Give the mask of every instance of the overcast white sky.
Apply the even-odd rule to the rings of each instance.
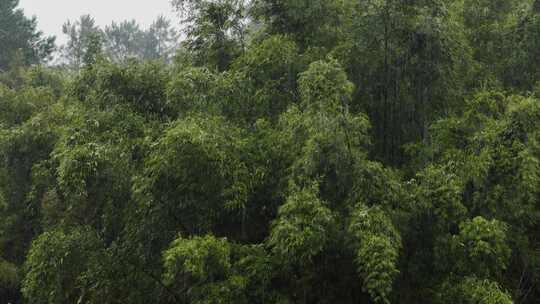
[[[65,42],[61,29],[63,23],[68,19],[73,20],[85,14],[90,14],[95,18],[98,25],[103,26],[110,24],[113,21],[121,21],[131,19],[136,19],[143,27],[147,27],[156,18],[160,15],[165,15],[174,22],[176,21],[170,4],[170,0],[20,0],[20,7],[24,9],[26,16],[36,15],[38,19],[38,26],[45,34],[57,36],[57,44],[61,44]]]

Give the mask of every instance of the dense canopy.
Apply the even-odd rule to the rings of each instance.
[[[287,304],[343,303],[532,304],[540,302],[540,1],[536,0],[252,0],[176,0],[171,3],[179,18],[170,22],[161,16],[146,30],[131,20],[100,28],[88,14],[63,25],[68,43],[57,48],[57,61],[47,64],[55,41],[36,30],[36,19],[25,17],[16,0],[0,0],[0,303],[25,304],[102,303]],[[176,33],[175,21],[185,32]]]

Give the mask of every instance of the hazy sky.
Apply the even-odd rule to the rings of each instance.
[[[65,42],[61,29],[63,23],[68,19],[73,20],[84,14],[89,14],[94,17],[98,25],[103,26],[110,24],[113,21],[121,21],[129,19],[135,19],[144,27],[148,26],[158,15],[164,15],[172,19],[174,15],[171,11],[170,0],[20,0],[20,7],[24,9],[26,16],[36,15],[38,19],[38,25],[41,30],[48,35],[57,35],[57,45]]]

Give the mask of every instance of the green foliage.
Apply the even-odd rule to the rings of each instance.
[[[80,69],[88,59],[89,59],[98,51],[96,42],[102,40],[102,34],[93,17],[89,15],[83,15],[78,20],[65,22],[62,27],[62,31],[68,38],[67,44],[61,47],[62,58],[67,66],[73,69]]]
[[[18,8],[19,0],[3,0],[0,4],[0,55],[0,72],[7,71],[10,66],[17,57],[21,57],[24,65],[36,64],[47,60],[53,51],[55,38],[53,37],[44,37],[43,33],[37,30],[37,20],[35,17],[31,18],[25,16],[23,10]]]
[[[206,68],[189,67],[173,74],[171,81],[167,85],[167,99],[169,104],[173,108],[183,117],[194,111],[199,112],[206,112],[215,113],[219,106],[216,94],[216,86],[218,86],[218,77]]]
[[[231,266],[230,257],[230,246],[225,239],[217,239],[211,236],[199,237],[191,239],[185,239],[179,238],[172,243],[169,249],[164,252],[164,266],[167,271],[165,274],[165,282],[170,285],[178,278],[178,280],[193,280],[199,282],[209,282],[218,281],[224,278],[230,271]]]
[[[536,266],[536,254],[529,248],[537,248],[537,242],[529,235],[537,230],[538,213],[535,205],[538,200],[537,181],[538,163],[538,155],[534,153],[536,144],[535,139],[538,126],[538,104],[537,100],[521,96],[508,96],[495,92],[487,92],[478,94],[468,102],[463,115],[443,120],[435,124],[435,161],[448,164],[444,166],[460,177],[462,203],[467,206],[469,217],[475,219],[471,222],[460,223],[459,234],[453,237],[454,245],[444,245],[454,247],[451,254],[446,254],[444,260],[457,259],[450,269],[458,268],[461,273],[472,273],[478,276],[500,279],[510,265],[510,256],[519,257],[511,263],[518,263],[528,279],[527,286],[536,281],[535,275],[528,275]],[[463,247],[458,246],[459,241],[467,246]],[[441,251],[450,250],[445,246]],[[463,233],[471,234],[466,237]]]
[[[353,84],[348,80],[347,76],[338,62],[333,59],[328,62],[319,61],[312,63],[307,71],[300,76],[299,84],[299,88],[303,107],[315,113],[322,112],[326,114],[335,115],[344,110],[347,106],[354,88]]]
[[[457,259],[455,266],[462,273],[469,273],[474,274],[479,277],[488,277],[499,274],[507,268],[511,252],[507,242],[506,232],[507,228],[506,225],[496,220],[489,221],[481,217],[477,217],[472,220],[464,221],[460,226],[460,233],[452,239],[453,254]]]
[[[184,298],[191,303],[246,303],[242,296],[242,292],[247,283],[246,279],[240,276],[236,275],[232,272],[231,251],[231,247],[226,239],[218,239],[212,236],[190,238],[188,239],[178,238],[171,244],[170,248],[165,251],[163,256],[165,271],[164,278],[165,284],[173,286],[184,294]]]
[[[395,166],[401,166],[407,161],[404,154],[403,145],[414,142],[427,141],[430,135],[428,128],[432,121],[459,108],[467,84],[470,80],[473,67],[471,49],[465,41],[465,30],[459,16],[459,1],[409,1],[404,3],[391,0],[360,1],[354,7],[349,32],[350,38],[340,40],[341,45],[334,50],[335,56],[343,62],[351,79],[356,86],[353,106],[355,111],[365,111],[369,116],[373,125],[374,154],[378,159]]]
[[[90,224],[95,220],[101,218],[97,215],[102,213],[104,208],[114,208],[108,204],[117,204],[115,195],[119,197],[126,192],[126,185],[129,194],[129,184],[125,175],[130,167],[121,161],[128,156],[126,151],[93,142],[64,148],[64,151],[53,152],[55,161],[58,161],[57,173],[58,191],[63,197],[63,206],[66,210],[65,219],[72,218],[78,223]],[[60,205],[55,208],[62,208]]]
[[[7,301],[11,301],[16,298],[17,293],[20,288],[20,276],[18,268],[15,265],[0,259],[0,300],[7,302]]]
[[[134,111],[152,117],[161,117],[174,116],[174,113],[167,103],[165,89],[170,78],[168,69],[161,62],[151,61],[142,63],[135,61],[131,61],[124,65],[116,65],[106,61],[103,61],[88,69],[85,69],[79,77],[75,81],[71,89],[73,95],[84,101],[96,103],[102,107],[108,107],[120,104],[128,105]]]
[[[293,189],[285,204],[280,207],[277,220],[273,224],[271,233],[268,242],[272,248],[272,252],[280,258],[292,263],[298,263],[302,265],[311,263],[316,256],[322,253],[333,237],[332,232],[335,228],[336,222],[335,216],[318,197],[317,188],[318,185],[315,184],[310,187],[303,189]]]
[[[242,230],[242,225],[233,224],[237,219],[242,220],[245,213],[250,184],[250,174],[241,158],[243,142],[240,129],[228,125],[221,117],[193,115],[184,119],[172,123],[152,146],[148,156],[144,162],[144,169],[140,177],[136,178],[133,188],[133,194],[138,206],[133,222],[128,226],[140,243],[141,257],[145,259],[153,259],[180,233],[188,235],[207,233],[221,229],[240,234]]]
[[[92,232],[84,228],[68,232],[58,231],[47,232],[39,236],[33,243],[25,263],[25,277],[22,284],[22,291],[26,299],[32,303],[60,303],[84,301],[84,287],[82,283],[82,278],[94,254],[100,247],[100,243]]]
[[[440,295],[438,303],[461,303],[466,304],[470,303],[481,304],[510,304],[514,303],[509,294],[502,290],[497,283],[492,282],[488,280],[481,280],[474,277],[469,277],[457,283],[451,282],[444,286]]]
[[[365,155],[364,147],[370,142],[367,135],[369,128],[369,123],[364,115],[354,115],[349,112],[347,102],[353,87],[336,61],[325,62],[321,61],[311,64],[309,69],[300,76],[299,84],[301,97],[301,110],[295,106],[291,107],[282,117],[280,124],[284,148],[292,154],[291,178],[298,184],[309,184],[315,180],[320,182],[322,198],[336,204],[347,197],[354,183],[355,170],[361,163]]]
[[[173,0],[172,4],[178,13],[185,27],[185,31],[187,38],[185,44],[186,48],[192,52],[194,56],[196,64],[204,66],[221,71],[227,69],[232,61],[243,50],[246,29],[244,24],[245,14],[245,0]]]
[[[5,114],[14,114],[20,117],[16,119],[7,115],[5,123],[0,121],[0,125],[10,125],[9,121],[20,122],[21,125],[0,129],[0,195],[3,199],[3,206],[0,210],[3,220],[0,224],[0,250],[2,257],[11,262],[21,263],[24,259],[24,254],[29,244],[39,231],[39,208],[28,200],[28,196],[32,188],[32,171],[35,165],[47,159],[53,148],[56,136],[49,124],[53,121],[44,122],[43,118],[48,119],[48,115],[42,113],[32,116],[32,111],[42,110],[46,108],[45,103],[37,109],[34,99],[26,100],[24,99],[39,96],[31,90],[27,93],[8,95],[7,105],[19,108],[14,112],[9,111]],[[49,94],[44,94],[45,97],[52,99]],[[27,115],[24,119],[21,115]]]
[[[377,207],[367,208],[363,205],[359,205],[352,214],[348,230],[356,247],[356,257],[355,261],[358,266],[358,272],[363,281],[363,289],[369,293],[373,301],[377,303],[390,303],[390,296],[393,289],[393,283],[399,271],[397,267],[397,262],[401,245],[401,238],[399,233],[394,227],[392,222],[381,208]]]
[[[327,45],[333,42],[340,30],[339,25],[346,13],[345,9],[347,1],[326,1],[322,0],[312,1],[302,1],[295,0],[291,1],[277,0],[258,0],[254,2],[254,12],[255,16],[267,23],[269,28],[269,33],[278,33],[291,34],[303,47]]]
[[[244,101],[250,106],[248,116],[250,120],[268,117],[272,120],[276,120],[279,115],[284,112],[289,105],[297,99],[296,86],[296,79],[301,65],[297,44],[286,36],[280,35],[273,35],[261,41],[260,43],[251,45],[242,56],[233,64],[233,70],[241,74],[242,80],[254,89],[253,96]]]
[[[5,290],[14,289],[18,287],[19,283],[19,279],[18,270],[16,266],[12,264],[5,261],[0,261],[0,290]]]
[[[9,127],[20,125],[32,117],[33,114],[43,109],[54,101],[55,96],[53,94],[48,88],[32,87],[26,87],[20,90],[16,91],[0,85],[0,120],[4,126]]]
[[[539,54],[538,41],[540,41],[540,11],[531,10],[528,14],[523,17],[521,21],[513,30],[517,33],[511,37],[510,55],[506,58],[504,67],[505,69],[502,73],[505,81],[508,86],[531,90],[540,77],[538,73],[538,67],[534,58],[538,58]]]
[[[418,174],[419,183],[415,199],[416,201],[412,208],[419,208],[413,212],[416,212],[430,222],[431,229],[439,229],[439,231],[450,231],[453,226],[458,225],[467,213],[467,210],[461,201],[462,185],[456,175],[449,173],[448,168],[441,167],[441,168],[430,166]]]
[[[537,303],[540,296],[540,91],[537,61],[539,0],[486,1],[301,0],[172,0],[185,33],[181,42],[169,22],[161,16],[147,30],[131,20],[100,29],[89,15],[64,26],[68,39],[56,66],[28,66],[44,60],[49,43],[35,29],[35,19],[26,19],[13,0],[0,3],[0,131],[0,303],[32,303],[201,303],[279,304],[351,303]]]

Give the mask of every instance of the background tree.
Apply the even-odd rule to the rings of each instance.
[[[61,61],[71,68],[77,69],[82,67],[86,54],[92,43],[92,40],[97,38],[98,36],[101,40],[102,32],[97,26],[93,17],[89,15],[84,15],[75,21],[67,21],[63,26],[62,30],[68,39],[67,43],[61,48]]]
[[[162,59],[169,63],[179,47],[179,33],[172,25],[171,21],[167,19],[163,16],[159,16],[150,26],[145,33],[144,45],[142,49],[144,54],[143,58],[148,59]]]
[[[166,62],[170,62],[179,42],[176,30],[172,27],[171,22],[161,15],[152,23],[148,29],[142,29],[135,20],[125,21],[118,23],[113,22],[111,25],[105,27],[104,32],[104,36],[105,52],[112,61],[119,63],[125,63],[129,58],[143,60],[152,60],[161,59]]]
[[[19,0],[3,0],[0,4],[0,55],[0,71],[7,71],[17,56],[21,55],[24,65],[37,64],[49,60],[52,53],[55,47],[55,37],[45,37],[43,33],[37,30],[37,21],[35,17],[29,18],[25,16],[23,10],[17,8],[19,4]]]
[[[110,25],[105,27],[104,32],[105,47],[106,51],[110,56],[113,61],[123,63],[129,58],[140,58],[140,52],[142,48],[141,46],[144,38],[144,34],[135,20],[127,21],[119,23],[114,22]]]

